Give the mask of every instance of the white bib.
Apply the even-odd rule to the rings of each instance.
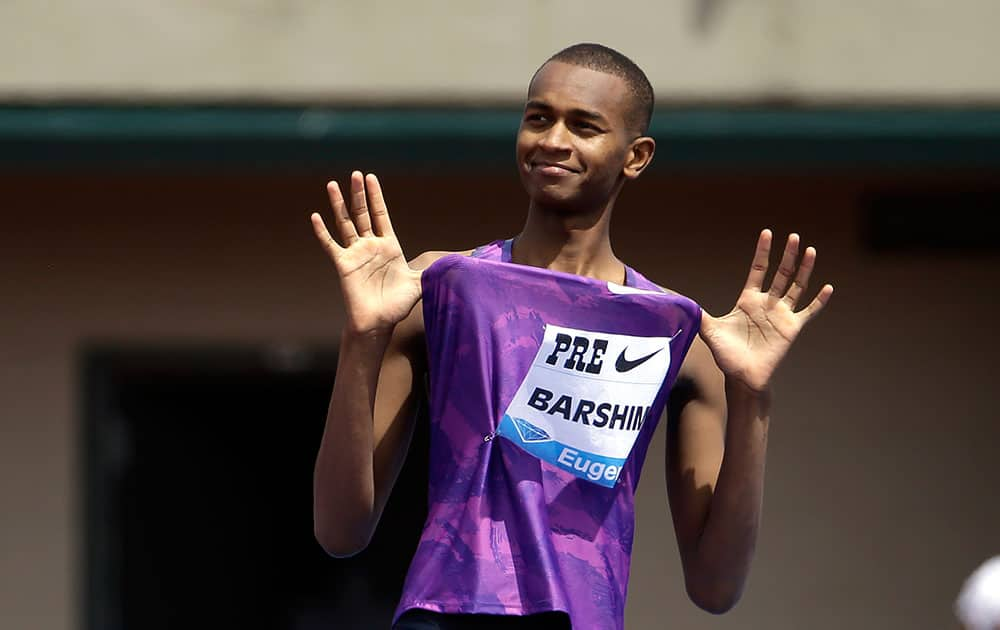
[[[546,324],[543,341],[528,372],[503,415],[497,433],[534,456],[584,479],[608,487],[614,486],[669,369],[671,357],[669,342],[675,337],[643,337],[582,330]]]

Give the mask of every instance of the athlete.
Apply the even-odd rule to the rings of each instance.
[[[646,135],[653,107],[653,91],[643,72],[622,54],[597,44],[580,44],[561,51],[544,63],[532,78],[516,144],[517,167],[530,201],[523,229],[515,238],[462,252],[427,252],[407,261],[394,234],[377,177],[352,172],[348,201],[335,181],[328,184],[333,236],[318,213],[310,216],[315,233],[336,268],[346,308],[337,373],[314,476],[314,533],[331,556],[351,556],[367,546],[404,460],[414,427],[414,406],[429,370],[432,433],[430,513],[394,619],[395,628],[622,628],[634,514],[633,497],[646,447],[665,404],[665,393],[653,394],[649,406],[613,407],[587,392],[565,401],[553,388],[527,385],[523,372],[551,366],[580,372],[642,371],[662,360],[665,391],[672,385],[666,464],[668,496],[688,593],[695,604],[712,613],[727,612],[739,599],[750,568],[760,521],[772,375],[805,325],[828,303],[834,288],[826,284],[805,307],[800,307],[817,255],[811,246],[801,252],[798,235],[789,235],[770,286],[765,286],[773,240],[770,230],[760,232],[748,277],[733,310],[715,318],[690,301],[650,282],[615,256],[608,236],[612,210],[624,183],[641,175],[653,158],[656,142]],[[583,449],[564,449],[548,461],[513,444],[514,424],[524,443],[569,426],[630,435],[631,454],[622,466],[581,461]],[[536,331],[467,344],[461,335],[505,335],[495,329],[475,331],[478,309],[507,308],[504,321],[520,317],[526,307],[507,304],[500,293],[513,282],[534,318],[549,318]],[[609,313],[604,323],[632,327],[601,337],[605,324],[578,327],[598,333],[583,333],[552,324],[561,315],[548,294],[575,295],[565,306],[593,304],[580,318]],[[660,336],[670,353],[613,345],[642,339],[640,310],[677,324]],[[524,410],[552,419],[554,430],[514,420],[517,400]],[[482,400],[481,434],[469,431],[462,407]]]

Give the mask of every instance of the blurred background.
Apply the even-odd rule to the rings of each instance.
[[[529,77],[548,56],[573,42],[596,41],[619,49],[647,71],[659,100],[651,131],[659,145],[653,168],[624,192],[616,210],[613,244],[632,266],[720,315],[734,304],[760,227],[799,232],[820,251],[815,280],[837,285],[832,305],[807,330],[777,376],[762,530],[748,589],[736,610],[718,618],[699,611],[685,595],[664,489],[662,429],[651,450],[639,492],[637,529],[626,622],[629,629],[952,628],[954,599],[966,575],[1000,548],[996,363],[1000,180],[1000,4],[993,0],[847,0],[744,0],[449,2],[263,0],[150,2],[6,0],[0,4],[0,424],[0,628],[53,630],[177,628],[385,628],[423,519],[427,435],[418,431],[406,468],[371,548],[350,560],[328,559],[311,536],[311,473],[333,378],[342,313],[332,269],[313,240],[307,214],[326,207],[324,183],[358,168],[379,173],[404,250],[462,249],[517,233],[527,205],[513,165],[513,139]]]

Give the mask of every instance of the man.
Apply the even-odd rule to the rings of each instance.
[[[460,351],[441,361],[441,346],[476,320],[441,328],[449,315],[464,311],[440,297],[439,284],[451,277],[442,269],[464,264],[462,274],[505,274],[505,280],[558,283],[558,291],[591,291],[594,307],[579,317],[621,307],[620,294],[679,319],[669,335],[658,337],[684,360],[671,370],[669,353],[633,353],[644,335],[618,335],[634,345],[617,353],[619,373],[664,359],[662,381],[676,380],[671,407],[677,410],[668,434],[667,487],[688,593],[697,605],[716,614],[730,609],[740,597],[751,563],[760,518],[772,375],[802,328],[828,301],[834,289],[827,284],[806,307],[796,312],[817,255],[808,247],[800,258],[798,236],[789,236],[771,286],[764,290],[772,237],[767,229],[760,234],[747,282],[732,312],[715,319],[690,302],[648,282],[615,256],[608,237],[612,208],[625,181],[637,178],[654,158],[655,142],[646,133],[653,106],[653,92],[642,71],[618,52],[593,44],[580,44],[555,54],[533,76],[517,140],[517,167],[530,200],[524,228],[516,238],[455,256],[429,251],[407,263],[393,232],[377,178],[353,172],[348,204],[335,181],[327,185],[334,213],[334,239],[317,213],[312,215],[313,228],[337,269],[347,313],[334,389],[315,471],[314,506],[316,538],[331,555],[346,557],[366,547],[403,462],[413,429],[413,410],[419,384],[430,364],[432,427],[446,427],[432,433],[431,510],[397,613],[397,628],[534,627],[621,628],[631,545],[634,485],[665,396],[650,397],[645,427],[640,413],[628,419],[632,451],[627,465],[596,468],[582,464],[595,478],[573,477],[574,450],[543,462],[524,454],[532,440],[503,432],[517,398],[555,418],[554,393],[537,387],[524,393],[524,372],[547,358],[554,368],[573,367],[582,377],[614,360],[606,341],[579,339],[543,317],[527,306],[539,327],[502,350],[488,347],[465,365]],[[494,368],[482,365],[486,355],[498,364],[482,396],[487,433],[456,443],[462,425],[446,425],[470,385],[441,389],[441,382]],[[570,413],[568,403],[558,410],[573,430],[598,426],[596,402]],[[519,373],[505,372],[524,339],[536,339]],[[465,300],[465,311],[491,307],[489,296]],[[562,517],[568,510],[591,522],[577,528]],[[516,305],[501,306],[503,322],[520,316]],[[547,431],[513,417],[514,423],[547,438]],[[670,339],[687,334],[682,348]],[[542,303],[547,296],[521,292]],[[508,515],[521,510],[519,523]]]

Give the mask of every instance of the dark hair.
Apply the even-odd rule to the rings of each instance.
[[[626,116],[626,123],[641,135],[647,134],[654,107],[654,93],[651,84],[643,71],[630,59],[614,49],[596,43],[580,43],[568,47],[558,52],[548,59],[546,63],[556,61],[578,66],[616,76],[624,80],[633,99]]]

